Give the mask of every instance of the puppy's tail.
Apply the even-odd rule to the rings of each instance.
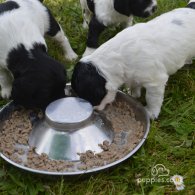
[[[190,0],[187,6],[186,7],[188,8],[195,9],[195,0]]]

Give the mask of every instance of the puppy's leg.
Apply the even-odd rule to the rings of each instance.
[[[154,86],[146,86],[146,98],[147,106],[145,107],[151,119],[153,119],[157,118],[160,112],[162,104],[164,97],[165,85],[166,83],[163,84]]]
[[[65,54],[65,58],[69,60],[73,60],[77,58],[78,57],[76,53],[75,53],[71,47],[67,37],[65,36],[64,32],[61,27],[52,15],[50,11],[51,10],[48,10],[49,18],[49,30],[45,33],[48,35],[52,37],[61,44],[61,45],[63,49]]]
[[[63,31],[62,28],[61,29],[53,38],[60,43],[65,53],[65,58],[71,61],[72,60],[78,59],[77,58],[78,56],[77,55],[73,50],[71,47],[69,42],[66,36],[65,36]]]
[[[3,69],[0,68],[0,78],[1,94],[2,98],[7,99],[11,96],[12,84],[13,78],[12,78],[10,73],[7,70]]]
[[[91,15],[90,11],[89,11],[85,9],[84,11],[83,9],[83,25],[82,25],[84,29],[88,29],[89,28],[89,24],[91,19]]]
[[[141,95],[141,86],[137,85],[133,87],[131,91],[131,96],[135,98],[139,98]]]
[[[82,25],[84,29],[88,29],[88,24],[86,20],[84,18],[83,20],[83,24]]]
[[[81,8],[82,8],[83,22],[83,28],[86,29],[89,27],[89,23],[91,19],[91,15],[92,15],[89,9],[88,8],[87,1],[85,0],[80,0]]]
[[[133,25],[133,16],[130,16],[127,21],[125,27],[129,27]]]
[[[116,95],[116,91],[108,91],[106,95],[102,101],[101,101],[100,105],[96,106],[94,106],[94,109],[97,110],[103,110],[106,106],[108,104],[112,103],[115,99]]]
[[[90,55],[90,54],[94,52],[97,47],[98,49],[98,42],[99,36],[104,30],[106,26],[105,26],[99,22],[95,16],[93,16],[89,24],[89,29],[87,41],[87,47],[83,55],[84,56]]]
[[[185,63],[185,64],[189,65],[193,64],[193,60],[194,59],[190,58],[186,60]]]
[[[141,85],[136,82],[129,82],[131,83],[126,83],[126,85],[127,85],[129,89],[128,93],[133,97],[135,98],[139,98],[141,95],[141,90],[142,86],[139,86]]]

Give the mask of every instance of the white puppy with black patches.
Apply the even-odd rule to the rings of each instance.
[[[83,13],[84,22],[83,25],[86,28],[89,24],[89,28],[87,42],[87,47],[83,55],[83,56],[87,56],[88,55],[95,51],[95,50],[98,46],[98,39],[101,33],[103,32],[105,28],[111,25],[115,25],[122,24],[126,27],[132,25],[133,16],[144,17],[144,18],[149,16],[155,11],[157,7],[157,3],[156,0],[80,0],[81,5]]]
[[[179,8],[164,14],[146,23],[141,23],[128,28],[119,33],[113,38],[101,46],[92,54],[81,59],[76,66],[73,73],[72,82],[72,87],[79,96],[91,102],[96,109],[100,110],[104,109],[106,105],[114,101],[116,93],[119,87],[125,83],[131,90],[134,97],[140,97],[142,87],[146,88],[146,109],[148,112],[151,119],[157,118],[160,112],[163,101],[165,88],[169,75],[173,74],[187,62],[191,60],[195,55],[195,0],[191,0],[186,8]]]
[[[77,56],[71,47],[69,42],[62,29],[51,13],[49,9],[42,4],[40,0],[8,0],[3,3],[0,3],[0,75],[1,97],[9,99],[11,95],[15,103],[23,105],[27,107],[43,107],[52,101],[61,97],[64,95],[64,90],[66,79],[66,72],[62,64],[61,64],[47,54],[47,46],[44,37],[45,35],[49,35],[55,40],[59,42],[64,50],[65,56],[67,59],[72,60],[77,58]]]

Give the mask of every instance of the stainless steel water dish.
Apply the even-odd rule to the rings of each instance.
[[[101,112],[94,112],[92,106],[87,102],[81,99],[69,97],[71,98],[60,99],[50,104],[47,108],[45,113],[45,117],[33,125],[33,129],[29,137],[29,145],[36,146],[36,152],[40,154],[43,152],[48,154],[51,159],[66,159],[69,161],[73,161],[78,164],[81,163],[77,154],[77,152],[84,152],[89,149],[96,152],[102,151],[98,144],[105,140],[112,142],[114,134],[110,122],[105,119]],[[122,162],[132,156],[143,144],[149,132],[150,122],[148,115],[143,106],[137,101],[119,90],[116,101],[124,101],[130,106],[135,114],[136,120],[138,120],[144,125],[144,136],[135,147],[135,148],[122,158],[106,165],[85,170],[80,170],[57,172],[47,171],[26,167],[24,162],[20,164],[13,161],[0,152],[0,155],[4,160],[13,165],[24,170],[36,173],[51,175],[74,175],[92,173],[112,167]],[[15,105],[11,102],[9,103],[0,110],[0,128],[3,121],[7,119],[12,112],[16,109]],[[69,84],[67,88],[70,96],[73,95]],[[26,146],[26,150],[28,150],[30,146]]]
[[[93,108],[91,104],[84,100],[76,97],[68,97],[66,98],[60,99],[50,104],[46,109],[45,114],[45,118],[37,123],[33,128],[30,135],[29,140],[29,145],[35,147],[38,154],[46,153],[50,159],[61,160],[70,160],[72,161],[79,160],[80,156],[77,153],[83,153],[90,150],[96,153],[103,151],[98,145],[99,144],[106,140],[111,143],[114,136],[111,124],[102,117],[93,111]]]

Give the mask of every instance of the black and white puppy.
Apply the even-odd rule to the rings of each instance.
[[[143,17],[147,17],[151,15],[156,9],[157,8],[157,4],[156,0],[80,0],[81,5],[84,19],[83,27],[85,27],[86,28],[89,24],[89,28],[87,42],[87,47],[83,55],[84,56],[86,56],[92,53],[98,46],[98,40],[99,36],[106,27],[112,25],[125,24],[125,26],[131,26],[132,22],[133,16]]]
[[[66,79],[66,72],[62,64],[61,64],[47,55],[47,46],[44,37],[45,34],[49,35],[59,42],[64,50],[66,58],[70,60],[77,58],[77,56],[72,49],[62,29],[51,14],[50,10],[43,5],[39,0],[9,0],[0,4],[0,76],[1,96],[4,98],[10,98],[10,95],[16,104],[20,104],[26,107],[44,107],[52,101],[63,96],[64,96],[64,91]]]
[[[139,23],[122,31],[113,38],[101,46],[92,54],[83,58],[76,64],[71,81],[72,87],[78,95],[78,96],[87,100],[93,104],[97,109],[102,110],[108,104],[114,101],[117,90],[124,83],[129,87],[134,97],[140,97],[142,87],[146,88],[146,109],[152,119],[157,118],[160,112],[164,96],[165,87],[169,76],[173,74],[186,63],[190,62],[195,55],[195,0],[191,0],[186,8],[179,8],[164,14],[146,23]]]

